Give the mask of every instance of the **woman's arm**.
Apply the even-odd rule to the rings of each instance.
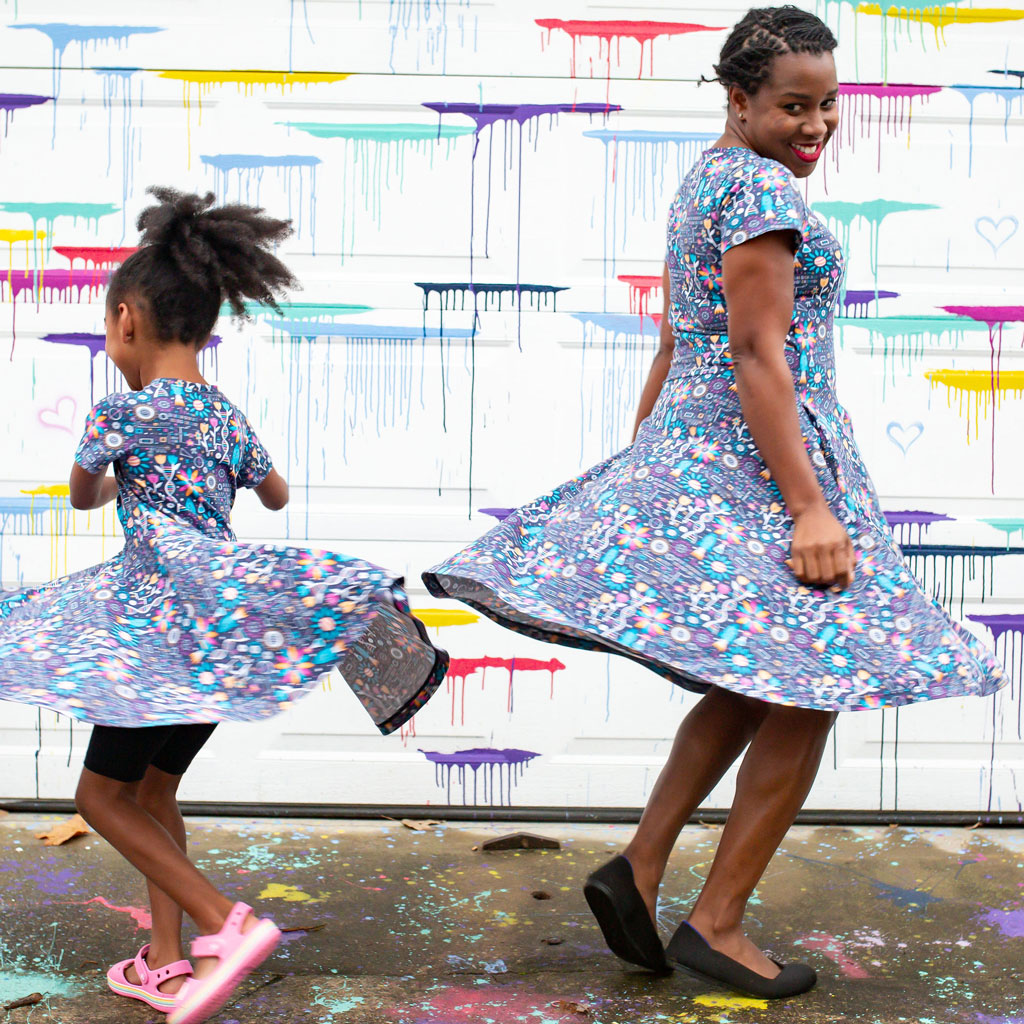
[[[663,312],[660,327],[660,336],[659,347],[640,398],[633,434],[634,441],[641,424],[650,414],[659,396],[671,365],[674,348],[674,339],[669,315],[670,299],[670,285],[667,264],[663,268],[662,285],[664,299]]]
[[[69,500],[74,509],[87,510],[103,507],[117,496],[117,482],[113,475],[107,475],[106,466],[100,473],[90,473],[77,463],[72,466],[69,482]]]
[[[852,540],[828,507],[804,445],[791,373],[784,355],[784,342],[792,320],[794,284],[792,232],[774,231],[730,248],[723,256],[724,289],[728,314],[728,336],[742,410],[754,440],[772,476],[779,487],[795,526],[791,546],[791,568],[802,582],[821,586],[848,585],[853,579],[855,556]]]

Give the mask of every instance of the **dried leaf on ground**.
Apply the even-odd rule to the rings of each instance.
[[[560,937],[550,937],[542,939],[542,943],[552,946],[563,944],[564,940]]]
[[[560,999],[551,1004],[564,1013],[570,1013],[581,1016],[590,1015],[592,1008],[591,1004],[578,1000],[572,1000]]]
[[[423,819],[419,820],[413,819],[401,819],[401,824],[407,828],[416,831],[428,831],[443,824],[441,821],[432,819]]]
[[[540,901],[544,901],[552,899],[551,893],[543,890],[535,890],[530,893],[533,899]]]
[[[283,933],[308,932],[308,933],[315,932],[322,930],[326,927],[326,923],[321,923],[310,925],[300,925],[284,927],[283,925],[278,929]]]
[[[43,1001],[44,996],[37,992],[3,1005],[3,1009],[6,1011],[24,1007],[33,1006]]]
[[[72,817],[58,824],[47,832],[37,833],[36,838],[44,841],[44,845],[49,846],[62,845],[79,836],[89,834],[91,831],[82,816],[77,814]]]

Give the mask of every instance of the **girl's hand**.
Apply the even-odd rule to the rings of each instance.
[[[820,587],[838,586],[844,588],[853,583],[856,553],[850,536],[826,505],[816,505],[795,517],[789,564],[797,578],[803,583]]]

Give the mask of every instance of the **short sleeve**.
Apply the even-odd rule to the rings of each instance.
[[[722,184],[719,208],[720,245],[722,254],[735,246],[769,232],[791,230],[794,236],[794,252],[803,240],[807,225],[807,207],[795,186],[788,170],[776,161],[760,158],[755,158],[739,166]]]
[[[103,399],[92,409],[87,418],[84,432],[75,455],[75,462],[88,472],[95,474],[100,472],[123,455],[127,450],[129,438],[123,429],[121,404],[116,395]]]
[[[248,420],[242,417],[242,423],[244,439],[239,467],[236,479],[239,487],[254,488],[260,485],[268,475],[272,467],[272,461],[269,454],[255,433]]]

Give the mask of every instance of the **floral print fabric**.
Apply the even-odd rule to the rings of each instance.
[[[670,210],[667,243],[671,321],[676,340],[673,362],[658,401],[630,447],[516,511],[484,536],[423,576],[433,595],[459,598],[502,624],[543,640],[622,654],[699,693],[714,685],[774,703],[835,710],[874,708],[942,697],[990,693],[1009,681],[989,650],[922,591],[901,557],[857,448],[850,419],[836,397],[831,317],[844,274],[843,254],[833,234],[807,207],[784,166],[739,147],[707,150],[684,179]],[[855,582],[844,590],[802,586],[787,566],[793,523],[742,415],[728,343],[721,256],[731,247],[776,229],[791,232],[795,249],[793,318],[785,342],[805,444],[828,504],[850,533],[859,554]]]
[[[395,730],[424,705],[444,677],[448,655],[432,646],[422,625],[411,616],[401,580],[380,568],[347,556],[295,546],[238,543],[228,521],[237,487],[257,487],[271,469],[271,460],[242,413],[212,385],[160,378],[138,392],[108,396],[92,410],[75,460],[93,474],[113,463],[118,485],[117,511],[125,532],[124,549],[109,561],[50,583],[0,596],[0,698],[45,706],[97,724],[128,726],[257,719],[271,716],[316,684],[322,674],[336,666],[382,733]]]

